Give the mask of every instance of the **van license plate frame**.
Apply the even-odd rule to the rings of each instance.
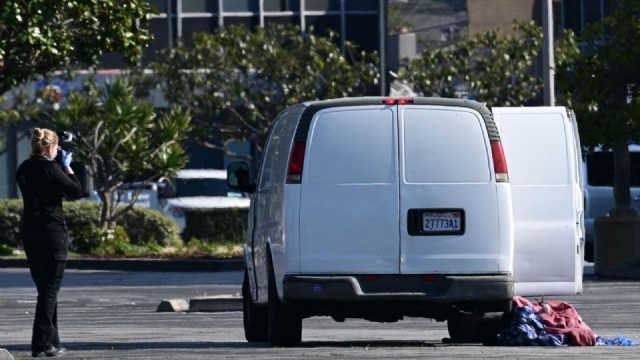
[[[460,235],[464,234],[465,228],[465,217],[463,209],[424,209],[420,215],[420,232],[424,235]]]
[[[456,208],[424,208],[420,209],[409,209],[407,212],[407,232],[412,236],[425,236],[448,235],[464,235],[466,228],[466,214],[464,209]],[[442,215],[443,214],[455,213],[459,215],[460,223],[458,228],[442,231],[443,230],[425,229],[424,224],[425,217],[427,217],[434,213]]]

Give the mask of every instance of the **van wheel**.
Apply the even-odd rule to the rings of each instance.
[[[594,262],[594,246],[593,242],[585,242],[584,249],[584,261],[592,263]]]
[[[447,326],[449,333],[452,342],[459,343],[481,343],[485,345],[497,345],[497,336],[502,330],[508,326],[508,322],[503,313],[494,313],[482,314],[465,312],[453,309],[449,314],[447,320]]]
[[[248,272],[245,268],[244,280],[242,286],[243,310],[243,321],[245,337],[248,342],[268,342],[268,312],[266,307],[261,307],[254,304],[251,296]]]
[[[277,291],[273,265],[269,263],[268,298],[268,336],[270,343],[274,346],[292,347],[297,346],[301,343],[302,327],[302,318],[293,306],[281,302],[278,296]]]
[[[463,312],[455,309],[452,309],[449,313],[447,319],[447,327],[451,341],[457,343],[474,343],[479,342],[477,331],[481,316],[481,314]]]

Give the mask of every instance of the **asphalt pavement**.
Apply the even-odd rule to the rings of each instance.
[[[501,358],[589,358],[606,359],[639,358],[640,347],[493,347],[465,344],[449,344],[442,340],[447,337],[446,323],[411,317],[395,323],[373,323],[352,318],[340,324],[325,316],[303,320],[303,345],[292,349],[271,347],[267,344],[249,344],[244,340],[241,311],[204,311],[158,312],[157,308],[162,299],[187,299],[238,294],[243,271],[206,272],[160,272],[85,270],[68,269],[59,298],[59,320],[63,345],[70,351],[63,358],[76,359],[213,359],[248,358],[257,359],[344,358],[348,359]],[[640,338],[640,328],[637,315],[640,311],[640,288],[637,281],[600,279],[591,274],[588,264],[584,294],[560,298],[574,305],[596,334],[609,338],[624,335],[638,342]],[[7,349],[16,359],[29,357],[29,344],[36,292],[26,268],[0,269],[0,347]]]

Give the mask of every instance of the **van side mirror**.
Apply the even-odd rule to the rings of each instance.
[[[252,182],[252,177],[247,163],[238,161],[230,163],[227,169],[227,184],[231,189],[236,190],[243,192],[250,193],[254,193],[256,188],[255,183]]]

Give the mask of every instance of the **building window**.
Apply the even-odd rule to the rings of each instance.
[[[377,51],[379,52],[379,36],[371,36],[371,30],[366,31],[363,29],[371,29],[377,34],[379,23],[379,19],[377,15],[348,15],[346,21],[346,39],[356,44],[359,48],[368,52]]]
[[[296,12],[300,10],[300,0],[264,0],[264,12],[278,12],[291,11]]]
[[[346,0],[345,7],[346,11],[378,11],[379,0]]]
[[[156,61],[156,52],[165,48],[169,45],[169,34],[168,23],[167,18],[155,18],[150,20],[149,26],[149,30],[154,36],[154,41],[149,44],[145,51],[144,59],[145,63]],[[172,22],[172,26],[175,26],[175,18]]]
[[[584,13],[583,17],[584,21],[584,25],[602,21],[601,0],[583,0],[583,5]]]
[[[249,29],[253,29],[260,24],[260,20],[258,16],[236,16],[232,17],[224,17],[224,26],[233,25],[243,25]]]
[[[271,24],[279,24],[292,25],[296,25],[300,26],[300,17],[298,16],[265,16],[264,18],[265,26]],[[224,20],[226,21],[228,18]]]
[[[341,11],[340,0],[305,0],[305,11]],[[357,1],[363,1],[359,0]]]
[[[259,4],[259,0],[223,0],[223,12],[258,12]]]
[[[193,18],[183,19],[182,28],[183,35],[182,37],[185,43],[190,44],[193,34],[202,32],[207,33],[213,33],[218,26],[218,19],[211,17],[191,17]]]
[[[214,0],[182,0],[182,12],[187,13],[218,13],[218,1]]]
[[[158,11],[160,13],[167,13],[167,0],[147,0],[145,1],[155,7]]]

